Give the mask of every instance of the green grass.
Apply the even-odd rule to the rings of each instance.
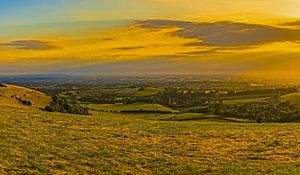
[[[293,104],[297,104],[300,105],[300,92],[295,92],[297,93],[293,93],[291,94],[285,95],[281,97],[283,101],[289,101]]]
[[[93,116],[83,116],[44,112],[34,109],[28,110],[12,106],[0,108],[0,174],[205,174],[300,174],[300,143],[299,138],[300,124],[251,124],[223,123],[196,121],[166,121],[146,120],[133,115],[124,115],[109,113],[99,113]]]
[[[179,112],[176,110],[174,110],[165,106],[159,104],[141,103],[134,103],[132,104],[123,105],[111,104],[88,104],[88,107],[92,109],[98,110],[111,111],[118,111],[118,112],[126,110],[138,111],[141,110],[148,111],[146,110],[159,111],[175,112]]]
[[[264,94],[254,94],[238,95],[229,95],[217,97],[224,101],[227,100],[233,100],[248,99],[253,99],[268,98],[272,97],[278,94],[275,93],[268,93]]]
[[[94,116],[105,115],[112,115],[114,114],[119,117],[122,116],[125,118],[142,119],[148,120],[167,121],[181,121],[200,120],[209,120],[214,121],[212,120],[220,118],[219,116],[202,114],[198,113],[183,113],[165,114],[147,113],[122,113],[118,114],[114,113],[113,114],[102,112],[95,111],[91,111],[91,112]]]
[[[194,106],[196,107],[192,107],[180,108],[180,111],[184,113],[189,113],[191,111],[195,111],[207,108],[207,106]]]
[[[224,100],[223,103],[226,104],[232,105],[237,104],[241,104],[252,103],[261,101],[265,101],[269,99],[270,98],[247,98],[243,99],[239,99],[229,100]]]
[[[245,119],[230,117],[225,117],[216,115],[212,115],[200,113],[173,113],[169,114],[149,113],[111,113],[96,111],[91,111],[89,112],[95,116],[108,115],[112,115],[114,114],[119,117],[122,116],[125,118],[142,119],[148,120],[165,121],[179,121],[183,122],[184,121],[189,122],[193,121],[210,122],[219,122],[224,123],[228,122],[235,123],[255,123],[257,122],[249,119]]]
[[[149,87],[148,87],[144,88],[145,89],[139,91],[134,94],[134,96],[150,96],[158,94],[158,93],[163,91],[163,89],[159,88]]]
[[[129,96],[133,95],[140,90],[138,89],[140,88],[124,88],[126,89],[121,89],[115,92],[120,95]]]

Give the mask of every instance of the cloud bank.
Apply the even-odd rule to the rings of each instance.
[[[191,46],[197,46],[220,47],[228,47],[240,49],[240,47],[248,47],[271,43],[274,42],[298,42],[300,39],[300,29],[296,29],[280,27],[275,27],[266,25],[252,24],[240,23],[228,21],[219,22],[211,23],[200,23],[185,21],[161,20],[149,20],[145,21],[138,21],[137,23],[140,27],[145,28],[155,29],[170,28],[180,28],[169,35],[173,35],[188,39],[197,39],[198,41],[189,43],[186,45]],[[289,26],[299,24],[295,22],[285,24]]]
[[[7,43],[2,44],[2,45],[7,46],[13,47],[17,49],[28,50],[51,50],[58,49],[59,47],[50,42],[41,41],[37,40],[17,40],[15,41],[11,41]]]

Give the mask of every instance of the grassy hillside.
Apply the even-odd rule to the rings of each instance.
[[[22,108],[26,108],[26,106],[20,104],[16,98],[21,98],[25,100],[30,100],[28,101],[32,102],[32,106],[38,108],[43,108],[49,103],[50,99],[48,96],[40,92],[34,90],[19,86],[4,84],[3,85],[5,86],[0,87],[0,104],[6,106],[17,106]]]
[[[93,112],[93,116],[86,116],[44,112],[35,108],[22,105],[10,98],[11,93],[26,94],[25,96],[32,100],[43,99],[40,103],[34,103],[42,105],[46,104],[48,98],[37,92],[24,88],[8,85],[7,89],[1,89],[2,96],[0,106],[0,174],[141,174],[268,174],[300,174],[300,143],[299,138],[300,124],[248,124],[232,123],[228,118],[226,123],[215,116],[207,116],[203,114],[168,114],[164,115],[152,114],[122,114]]]
[[[93,116],[82,116],[43,112],[35,109],[28,110],[12,107],[0,107],[0,174],[92,174],[200,174],[204,173],[213,174],[300,174],[300,144],[299,140],[300,124],[246,124],[199,122],[152,121],[129,116],[115,114],[103,113]]]
[[[297,93],[294,93],[282,96],[282,98],[281,96],[282,100],[286,101],[289,100],[292,104],[296,104],[300,105],[300,92],[295,92]]]

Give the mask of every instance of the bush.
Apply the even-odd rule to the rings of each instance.
[[[74,114],[85,115],[89,115],[89,109],[82,106],[81,106],[79,102],[74,99],[71,99],[63,97],[56,95],[52,97],[52,100],[49,105],[45,107],[45,111],[54,112],[69,113]]]
[[[18,103],[20,103],[27,106],[32,106],[32,102],[28,100],[25,100],[21,98],[14,98],[20,102]]]
[[[7,86],[3,84],[0,84],[0,87],[4,87],[7,88]]]
[[[21,102],[23,105],[32,106],[32,102],[27,100],[22,100]]]

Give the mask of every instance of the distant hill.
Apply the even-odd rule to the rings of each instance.
[[[29,101],[32,103],[32,107],[37,108],[43,108],[49,103],[51,98],[43,93],[27,88],[19,86],[7,84],[0,84],[0,106],[20,107],[24,108],[27,106],[20,103],[18,99]]]
[[[297,93],[288,94],[281,97],[283,101],[289,101],[293,104],[297,104],[300,105],[300,92],[295,92]]]

